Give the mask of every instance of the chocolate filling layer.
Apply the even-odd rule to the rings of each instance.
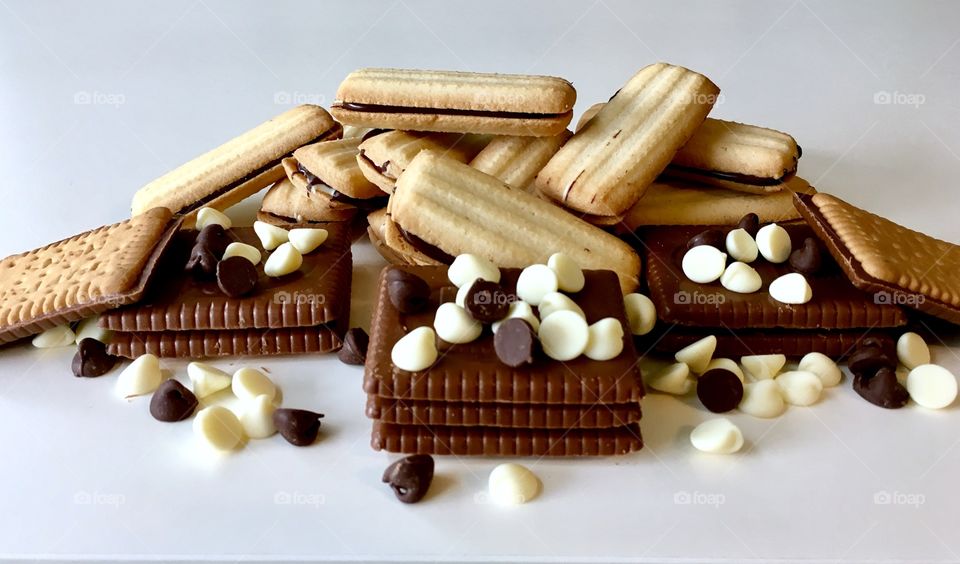
[[[429,257],[442,263],[448,265],[452,263],[455,257],[447,253],[441,249],[427,242],[413,234],[407,231],[398,224],[396,225],[402,237],[406,241],[418,251]]]
[[[353,111],[381,113],[396,114],[450,115],[478,117],[524,119],[545,119],[561,117],[566,113],[548,114],[543,113],[511,112],[443,108],[423,108],[385,105],[343,102],[339,102],[332,106]]]
[[[388,173],[388,168],[390,161],[385,161],[382,165],[378,165],[367,156],[362,149],[359,153],[359,157],[362,159],[372,167],[378,170],[382,174],[392,180],[396,179]]]
[[[671,164],[668,168],[677,171],[729,181],[756,186],[773,186],[781,184],[784,180],[793,173],[786,173],[778,178],[760,177],[737,173],[725,172],[699,169]]]
[[[303,165],[298,163],[298,171],[304,175],[307,181],[307,185],[309,189],[320,190],[330,195],[333,201],[347,204],[362,209],[379,209],[386,205],[389,196],[377,197],[367,199],[355,198],[346,195],[325,183],[318,177],[306,169]]]

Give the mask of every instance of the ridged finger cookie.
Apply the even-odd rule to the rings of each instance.
[[[568,140],[572,133],[566,130],[559,135],[547,137],[534,137],[504,136],[496,137],[470,162],[470,166],[499,179],[515,188],[526,189],[540,171],[563,144]]]
[[[446,133],[429,133],[406,131],[391,131],[369,137],[360,144],[357,159],[360,169],[366,178],[385,192],[392,193],[396,180],[417,154],[424,150],[438,151],[453,159],[463,162],[470,162],[490,141],[492,137],[485,135]]]

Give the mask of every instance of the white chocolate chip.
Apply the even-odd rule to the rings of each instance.
[[[538,309],[541,321],[553,313],[560,311],[572,311],[585,318],[583,310],[570,298],[564,294],[559,292],[551,292],[544,295],[541,299]]]
[[[447,302],[439,306],[436,312],[434,323],[435,332],[439,338],[449,343],[455,344],[470,343],[479,337],[484,326],[477,321],[462,307],[454,303]]]
[[[225,259],[235,256],[240,256],[249,260],[252,264],[256,265],[260,263],[262,256],[261,252],[255,247],[248,244],[237,242],[232,242],[227,246],[222,258]]]
[[[465,307],[465,303],[466,297],[470,289],[475,281],[468,284],[464,284],[463,286],[459,287],[456,295],[455,300],[456,305],[461,307]]]
[[[242,424],[233,412],[222,406],[209,406],[197,412],[193,424],[193,429],[196,436],[209,446],[217,450],[226,451],[234,449],[243,442],[244,434]]]
[[[752,236],[744,228],[738,228],[730,231],[727,235],[725,241],[725,245],[727,252],[734,260],[746,263],[750,263],[757,259],[758,253],[758,245]]]
[[[480,278],[492,282],[499,283],[500,279],[500,272],[497,266],[493,263],[485,258],[472,254],[462,254],[457,256],[449,267],[447,273],[449,279],[453,284],[459,288],[471,285],[476,279]]]
[[[563,361],[571,360],[582,354],[586,348],[589,338],[589,328],[584,318],[572,311],[559,311],[541,321],[538,336],[545,354],[552,359]]]
[[[37,348],[49,348],[62,347],[74,344],[76,341],[76,336],[69,325],[59,325],[46,330],[36,335],[32,340],[32,345]]]
[[[496,332],[502,322],[508,319],[515,318],[519,318],[523,319],[529,323],[534,332],[538,332],[540,323],[529,304],[519,300],[511,303],[507,314],[505,318],[492,324],[492,329],[494,333]]]
[[[759,229],[756,236],[756,243],[760,254],[769,262],[779,264],[788,260],[792,250],[792,245],[789,234],[784,228],[774,222]]]
[[[740,362],[743,367],[745,374],[750,381],[754,381],[772,379],[777,375],[786,363],[786,357],[782,354],[763,354],[761,355],[750,355],[741,357]]]
[[[291,245],[304,255],[312,252],[325,242],[328,237],[328,230],[320,228],[296,228],[288,231],[288,238]]]
[[[159,360],[155,355],[147,353],[137,358],[120,373],[116,384],[118,394],[125,399],[151,393],[160,385],[162,377]]]
[[[762,280],[758,272],[751,266],[742,262],[732,262],[725,270],[720,279],[721,285],[725,288],[734,292],[747,294],[757,292],[762,286]]]
[[[679,350],[675,355],[675,359],[686,364],[692,372],[699,374],[705,370],[711,359],[716,348],[717,340],[715,336],[711,335],[699,340]]]
[[[804,406],[812,405],[818,401],[823,389],[823,384],[818,375],[810,371],[799,370],[785,372],[777,376],[774,381],[780,388],[781,394],[785,401],[791,405]]]
[[[509,505],[519,505],[532,500],[537,496],[540,486],[539,480],[534,473],[524,466],[513,463],[505,463],[497,466],[491,473],[488,480],[488,489],[491,499],[498,504]]]
[[[948,369],[932,364],[924,364],[912,368],[907,376],[906,387],[911,399],[919,405],[929,409],[940,409],[948,406],[953,403],[957,395],[958,387],[956,378]]]
[[[648,379],[647,385],[653,389],[663,392],[676,395],[686,395],[693,389],[694,381],[690,376],[690,369],[685,363],[679,362],[670,365],[655,374]]]
[[[301,253],[290,243],[288,242],[280,245],[267,259],[264,266],[264,272],[267,276],[274,277],[280,277],[294,272],[298,270],[302,264],[303,260]]]
[[[261,372],[255,369],[248,367],[244,367],[237,370],[233,375],[231,388],[234,395],[241,400],[251,400],[260,395],[266,395],[272,400],[276,397],[277,391],[275,384],[265,375]]]
[[[558,290],[558,281],[555,272],[546,265],[536,264],[524,268],[518,278],[516,286],[516,292],[518,297],[533,306],[538,306],[544,295]]]
[[[905,332],[898,340],[896,346],[897,355],[900,363],[909,369],[925,364],[929,364],[931,359],[930,351],[927,345],[921,336],[913,332]]]
[[[260,240],[261,244],[266,251],[274,250],[282,244],[288,241],[289,237],[288,231],[277,226],[261,221],[254,221],[254,230]]]
[[[657,320],[657,315],[655,306],[650,298],[645,295],[638,293],[631,293],[624,296],[624,303],[627,317],[632,335],[647,335],[654,327]]]
[[[262,439],[271,436],[277,432],[276,428],[273,422],[273,415],[276,409],[273,399],[267,395],[259,395],[247,402],[244,410],[240,418],[241,423],[244,431],[247,436],[254,439]]]
[[[745,379],[744,374],[740,367],[734,360],[727,358],[716,358],[709,361],[703,372],[704,373],[714,369],[722,369],[734,373],[743,383]]]
[[[230,218],[220,211],[209,207],[203,207],[198,211],[195,224],[197,231],[201,230],[206,226],[215,224],[220,226],[225,230],[232,228],[232,222]]]
[[[565,254],[561,253],[555,253],[549,257],[547,264],[555,273],[558,281],[558,288],[562,291],[575,293],[581,291],[585,284],[585,277],[580,267],[572,258]]]
[[[391,352],[392,363],[399,369],[414,372],[426,369],[434,363],[438,356],[435,339],[436,335],[432,327],[422,326],[411,331],[395,343]]]
[[[770,418],[778,416],[784,412],[786,405],[782,396],[779,385],[773,380],[760,380],[756,382],[745,384],[743,397],[738,407],[739,410],[751,416],[763,418]]]
[[[842,372],[838,365],[829,357],[822,353],[816,352],[812,352],[805,355],[799,362],[798,369],[802,371],[808,371],[817,375],[824,387],[832,387],[838,385],[842,378]]]
[[[684,254],[681,266],[686,277],[691,281],[704,284],[714,282],[722,276],[726,266],[726,254],[709,245],[699,245],[690,249]]]
[[[622,352],[624,344],[624,333],[622,323],[617,318],[607,317],[588,326],[588,342],[583,354],[592,360],[599,361],[606,361],[617,357]]]
[[[80,322],[75,331],[75,341],[78,345],[83,338],[91,338],[106,344],[112,339],[113,331],[99,326],[100,316],[95,316],[86,319]]]
[[[197,362],[190,362],[187,367],[187,372],[191,381],[194,395],[198,398],[203,398],[231,386],[232,380],[231,375],[208,364]]]
[[[727,418],[717,418],[702,422],[693,429],[690,436],[690,440],[693,446],[699,451],[715,454],[733,454],[742,448],[744,441],[741,430]]]
[[[781,276],[770,282],[769,291],[770,296],[781,303],[797,305],[804,304],[810,301],[812,297],[812,289],[804,276],[796,272],[792,272]]]

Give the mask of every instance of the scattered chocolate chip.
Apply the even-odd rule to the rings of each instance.
[[[533,362],[539,342],[536,335],[528,322],[520,318],[512,318],[504,321],[500,324],[494,336],[494,347],[498,359],[506,365],[512,367],[516,367]]]
[[[415,313],[424,309],[429,302],[430,294],[430,287],[423,279],[416,275],[400,269],[393,269],[388,272],[387,279],[387,290],[390,301],[401,313]]]
[[[211,252],[209,248],[198,243],[194,245],[191,251],[190,256],[185,266],[185,270],[199,277],[211,277],[215,275],[218,261],[217,257]]]
[[[759,216],[755,213],[748,213],[741,218],[737,224],[737,228],[742,228],[752,237],[756,237],[756,235],[759,230]]]
[[[708,229],[692,237],[687,244],[687,250],[697,246],[708,245],[716,248],[726,253],[725,246],[725,241],[726,237],[722,230],[716,229]]]
[[[309,446],[316,440],[321,424],[320,420],[325,415],[302,409],[278,408],[273,415],[273,422],[278,431],[287,441],[296,446]]]
[[[150,414],[159,421],[168,422],[175,422],[185,420],[192,416],[198,404],[198,400],[192,392],[176,380],[170,379],[162,383],[153,394],[150,404]]]
[[[200,244],[206,247],[219,260],[223,255],[227,247],[232,241],[228,232],[220,224],[211,224],[206,226],[198,233],[195,244]]]
[[[398,460],[387,467],[382,477],[382,481],[389,484],[393,490],[398,500],[404,503],[416,503],[424,497],[428,490],[434,474],[434,459],[428,454],[416,454]]]
[[[889,409],[902,408],[909,400],[909,394],[905,387],[897,381],[895,370],[887,367],[882,367],[871,377],[855,376],[853,383],[854,390],[862,397],[874,405]]]
[[[354,365],[363,365],[365,362],[369,340],[368,334],[361,328],[351,328],[345,335],[341,349],[338,352],[338,359],[345,364]]]
[[[93,338],[84,338],[79,342],[77,351],[72,362],[72,370],[75,376],[80,377],[96,377],[108,373],[116,364],[118,359],[107,352],[105,344]]]
[[[483,323],[491,323],[504,318],[508,314],[510,298],[499,283],[478,279],[468,289],[464,301],[464,306],[466,310],[474,319]]]
[[[883,338],[875,336],[868,336],[860,340],[856,345],[855,352],[870,347],[874,347],[879,349],[890,358],[896,357],[896,344],[891,338]]]
[[[259,275],[256,267],[247,259],[241,256],[234,256],[218,262],[216,268],[217,283],[222,292],[229,297],[236,298],[249,294],[255,289]]]
[[[738,376],[729,370],[716,368],[703,373],[697,380],[697,395],[703,405],[710,411],[716,413],[723,413],[736,409],[743,397],[743,385]]]
[[[820,248],[816,240],[811,237],[807,237],[804,241],[802,247],[793,251],[789,258],[789,265],[796,271],[805,274],[813,274],[820,270],[822,263],[822,257]]]
[[[864,347],[855,352],[847,358],[848,367],[853,375],[865,379],[872,378],[882,368],[896,369],[897,363],[896,357],[889,357],[880,347]]]

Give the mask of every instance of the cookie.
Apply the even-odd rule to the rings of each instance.
[[[362,138],[349,138],[306,145],[293,152],[293,159],[297,165],[294,172],[287,170],[288,177],[299,185],[301,177],[308,189],[326,192],[335,200],[365,209],[377,209],[385,206],[387,194],[366,179],[359,167],[357,159]]]
[[[364,176],[371,182],[387,193],[392,193],[397,179],[415,157],[423,150],[433,150],[441,153],[452,159],[466,163],[476,156],[491,139],[486,135],[391,131],[369,137],[360,144],[357,162]]]
[[[495,138],[468,163],[474,168],[495,177],[514,188],[526,189],[540,171],[572,134],[565,130],[562,134],[546,137],[501,136]]]
[[[385,208],[380,210],[376,210],[368,214],[366,219],[368,223],[367,230],[368,238],[375,249],[388,263],[395,264],[412,264],[387,245],[385,241],[385,230],[388,219],[387,211]]]
[[[640,259],[630,246],[612,235],[531,194],[510,187],[496,179],[464,164],[430,151],[423,151],[416,157],[399,180],[389,206],[392,219],[407,234],[417,238],[409,240],[416,248],[419,240],[427,244],[418,248],[427,254],[430,246],[452,256],[467,253],[477,254],[503,267],[521,267],[544,262],[555,252],[565,252],[584,269],[610,269],[618,274],[623,292],[631,292],[639,282]]]
[[[535,136],[548,136],[560,134],[571,120],[576,94],[572,84],[557,77],[462,72],[364,68],[350,73],[340,85],[331,111],[338,120],[347,125],[400,130]]]
[[[39,333],[56,326],[74,322],[141,299],[156,269],[157,263],[179,225],[166,208],[154,208],[126,221],[92,230],[28,252],[7,257],[0,261],[0,345]]]
[[[863,340],[871,338],[893,345],[894,341],[890,335],[891,329],[823,330],[812,329],[774,330],[768,329],[762,330],[685,327],[659,323],[652,332],[642,337],[636,337],[637,349],[645,351],[655,351],[671,356],[679,350],[710,335],[714,335],[718,341],[713,355],[717,358],[735,358],[757,354],[782,354],[791,358],[799,358],[811,352],[818,352],[836,360],[844,359],[852,353]]]
[[[681,67],[659,63],[643,68],[623,86],[600,111],[555,154],[537,176],[535,183],[538,190],[572,210],[603,216],[621,215],[638,201],[647,188],[665,168],[703,122],[719,94],[719,88],[702,75]]]
[[[453,259],[436,247],[428,244],[402,229],[393,221],[392,217],[388,212],[382,226],[384,241],[387,246],[400,256],[404,264],[419,265],[441,265]]]
[[[176,215],[187,215],[185,222],[188,226],[192,225],[194,212],[203,206],[223,210],[282,178],[281,160],[303,145],[340,137],[343,129],[322,107],[310,105],[304,105],[292,109],[254,128],[226,143],[190,161],[141,188],[134,196],[132,206],[133,216],[155,207],[166,207]]]
[[[855,286],[871,294],[875,301],[906,306],[955,323],[960,323],[960,246],[928,236],[856,207],[834,196],[826,194],[796,195],[796,206]]]
[[[355,206],[335,200],[330,194],[321,190],[313,190],[306,187],[306,181],[303,175],[298,175],[298,181],[303,183],[298,187],[295,182],[287,178],[282,179],[271,187],[264,196],[260,208],[260,214],[272,216],[276,219],[269,223],[301,223],[312,222],[319,223],[351,221],[360,211]],[[295,169],[297,161],[287,161],[286,167]]]

